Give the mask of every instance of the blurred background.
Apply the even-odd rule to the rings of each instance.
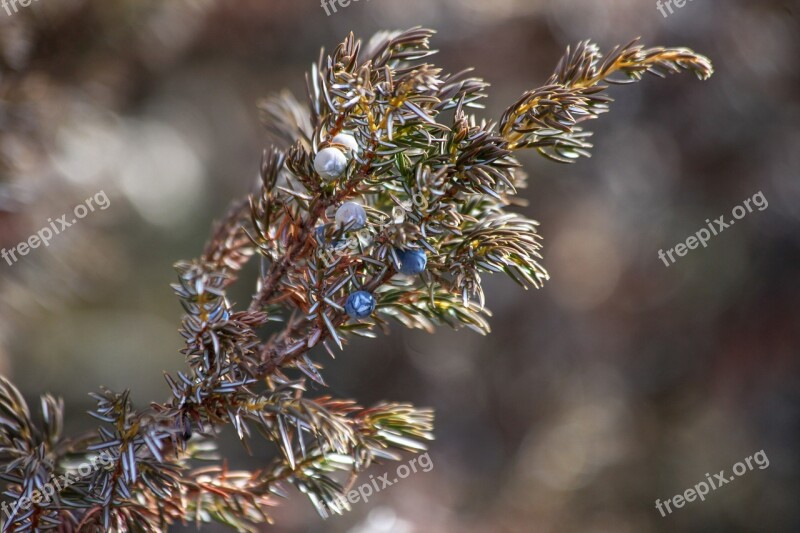
[[[367,39],[374,31],[423,25],[437,29],[435,63],[451,72],[472,66],[493,85],[484,116],[495,120],[523,91],[544,83],[568,44],[591,38],[605,51],[640,34],[647,45],[688,46],[712,58],[717,73],[706,83],[687,75],[613,88],[612,112],[589,125],[596,132],[594,158],[565,167],[526,153],[522,159],[531,177],[526,213],[540,221],[551,282],[540,291],[524,292],[507,279],[486,278],[493,335],[439,330],[434,336],[394,328],[390,336],[352,344],[335,362],[319,353],[332,393],[370,404],[387,398],[436,408],[437,428],[429,472],[419,472],[354,506],[352,513],[322,522],[305,498],[297,493],[275,510],[276,532],[496,532],[800,531],[800,357],[800,97],[800,4],[787,1],[691,1],[665,18],[652,0],[362,0],[327,16],[317,1],[293,0],[39,0],[13,14],[0,10],[0,244],[8,249],[101,190],[108,196],[110,208],[97,211],[12,265],[0,260],[0,372],[19,384],[29,401],[48,391],[65,399],[72,434],[93,427],[87,393],[100,387],[131,388],[138,406],[167,397],[162,372],[183,369],[178,332],[181,309],[170,288],[176,260],[198,256],[213,219],[222,215],[229,201],[249,191],[269,139],[259,122],[256,100],[284,87],[303,97],[305,72],[323,45],[330,51],[350,30]],[[657,256],[761,190],[770,207],[752,214],[668,268]],[[763,449],[770,467],[753,471],[663,518],[654,506]],[[268,448],[249,457],[228,437],[222,446],[235,467],[255,467],[270,459]],[[391,464],[371,468],[376,477],[397,467]]]

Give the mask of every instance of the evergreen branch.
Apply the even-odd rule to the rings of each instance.
[[[573,51],[569,48],[558,64],[555,72],[543,87],[525,93],[518,102],[507,109],[500,122],[500,129],[511,150],[529,147],[535,148],[543,155],[556,161],[569,163],[582,156],[588,157],[591,146],[586,140],[589,135],[576,125],[608,111],[608,104],[614,99],[601,93],[609,87],[600,83],[626,83],[638,81],[647,73],[660,77],[684,71],[694,72],[703,81],[711,76],[713,69],[708,58],[685,48],[644,48],[636,39],[627,45],[615,48],[604,58],[600,53],[598,47],[589,41],[580,42]],[[621,74],[622,78],[612,78],[616,74]]]
[[[287,93],[262,101],[261,114],[282,145],[263,152],[260,184],[247,198],[237,201],[214,230],[199,259],[177,263],[178,281],[173,287],[185,311],[180,328],[188,370],[165,376],[172,397],[138,412],[126,392],[104,390],[92,395],[97,406],[89,413],[102,424],[96,432],[73,441],[62,436],[63,404],[47,395],[42,400],[43,423],[36,425],[23,398],[10,382],[0,377],[0,476],[15,504],[2,531],[162,531],[171,524],[216,521],[242,532],[272,522],[271,509],[290,485],[306,494],[322,515],[347,511],[346,489],[371,462],[400,459],[400,452],[420,452],[433,437],[433,412],[403,403],[383,403],[365,410],[351,400],[305,397],[307,379],[325,387],[322,366],[311,357],[319,344],[333,357],[333,343],[341,349],[352,335],[373,337],[378,326],[388,332],[388,319],[431,332],[437,326],[468,327],[485,334],[490,330],[481,275],[502,272],[524,287],[539,287],[550,277],[543,267],[538,223],[510,210],[524,201],[516,195],[527,184],[514,151],[529,146],[560,162],[588,155],[589,144],[579,124],[608,110],[607,83],[639,80],[647,72],[657,75],[689,70],[704,79],[713,72],[707,59],[683,48],[644,48],[635,41],[604,56],[588,41],[568,51],[545,86],[528,92],[505,112],[499,124],[478,119],[467,110],[478,109],[489,84],[465,71],[451,75],[428,63],[432,30],[413,28],[404,32],[380,33],[366,47],[350,33],[331,55],[322,54],[307,76],[308,104],[302,104]],[[215,453],[214,438],[230,424],[247,451],[256,437],[270,443],[278,453],[274,462],[252,472],[229,470]],[[258,253],[261,267],[251,303],[238,310],[226,296],[247,261]],[[108,463],[41,499],[52,480],[69,473],[71,462],[95,460],[98,453],[108,456]],[[281,322],[281,330],[262,341],[261,328],[269,321]],[[196,461],[212,462],[208,467],[194,467]]]

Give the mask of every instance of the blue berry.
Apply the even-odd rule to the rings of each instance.
[[[398,250],[397,253],[400,264],[400,273],[407,275],[416,275],[422,273],[425,269],[427,265],[427,255],[425,251],[421,250]]]
[[[358,291],[349,295],[345,304],[345,312],[352,318],[357,319],[361,319],[369,317],[375,309],[376,305],[376,300],[368,291]]]

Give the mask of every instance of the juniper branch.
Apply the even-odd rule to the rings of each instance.
[[[515,153],[529,147],[554,160],[568,162],[589,154],[588,134],[578,125],[608,110],[607,83],[640,80],[647,71],[658,76],[689,69],[705,80],[712,72],[709,60],[684,48],[644,48],[635,41],[604,56],[588,41],[568,51],[545,86],[524,94],[497,122],[478,120],[469,110],[479,109],[488,84],[466,71],[450,75],[424,61],[434,53],[429,46],[432,30],[414,29],[377,35],[366,47],[351,34],[329,55],[322,54],[307,77],[308,102],[304,105],[286,93],[261,102],[261,113],[283,145],[264,152],[259,187],[245,199],[237,200],[215,229],[198,260],[177,263],[178,281],[173,287],[185,310],[181,328],[188,371],[166,376],[172,398],[137,412],[127,392],[99,391],[92,415],[102,423],[97,433],[70,442],[61,435],[62,404],[47,396],[42,399],[43,424],[34,424],[26,402],[10,382],[0,379],[0,454],[5,495],[15,500],[41,495],[51,477],[64,473],[70,460],[87,460],[97,453],[109,454],[110,462],[45,499],[14,507],[2,530],[160,531],[173,523],[218,521],[242,532],[272,520],[270,510],[291,484],[307,495],[322,515],[346,512],[345,485],[374,461],[397,460],[399,451],[421,451],[432,437],[433,412],[406,404],[386,403],[364,410],[351,400],[306,397],[306,379],[325,386],[320,366],[310,356],[319,344],[332,356],[353,335],[372,336],[392,318],[407,327],[431,331],[440,324],[489,332],[481,274],[504,273],[525,288],[539,287],[550,277],[541,263],[541,240],[537,222],[511,210],[526,182]],[[254,472],[228,470],[215,454],[214,437],[231,424],[247,450],[255,437],[273,443],[278,455],[271,464]],[[251,303],[241,311],[230,304],[226,292],[253,256],[262,265]],[[264,341],[260,329],[271,320],[283,328]],[[212,466],[196,468],[197,461],[213,461]]]

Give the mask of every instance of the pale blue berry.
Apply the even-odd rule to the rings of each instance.
[[[345,304],[345,311],[351,318],[358,319],[368,318],[376,308],[376,300],[368,291],[358,291],[349,295]]]
[[[337,229],[345,228],[347,230],[357,230],[362,228],[366,225],[367,217],[364,207],[357,203],[352,202],[346,202],[339,207],[335,215],[335,223]]]
[[[347,165],[347,158],[344,153],[340,149],[333,147],[328,147],[319,151],[315,157],[314,164],[315,171],[322,177],[326,179],[333,179],[342,175],[346,169]]]
[[[422,273],[425,269],[427,265],[427,255],[425,251],[421,250],[398,250],[397,253],[400,264],[400,273],[407,275],[416,275]]]

